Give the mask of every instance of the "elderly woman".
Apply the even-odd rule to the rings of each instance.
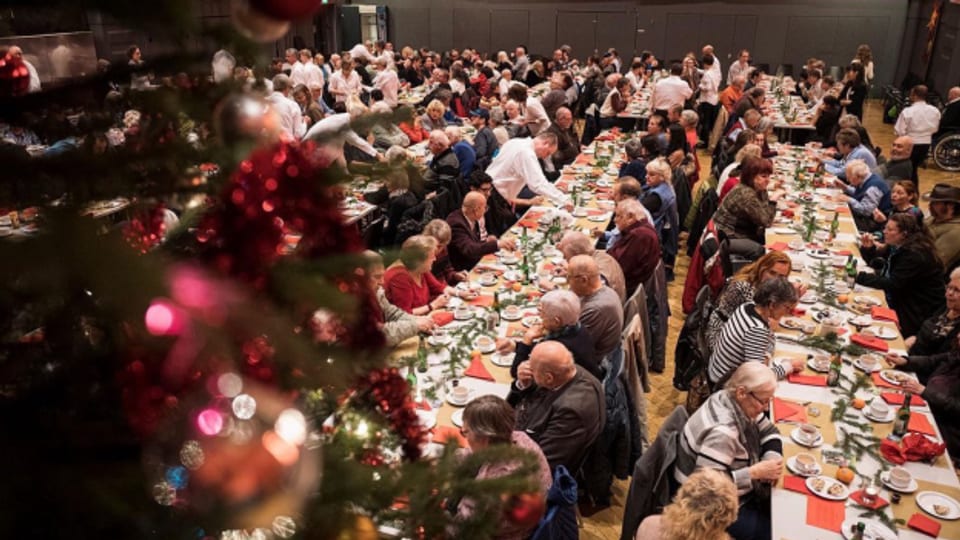
[[[911,355],[930,355],[947,352],[955,348],[957,336],[960,332],[960,269],[954,269],[950,275],[950,279],[945,290],[945,308],[924,321],[915,335],[909,337],[904,341]]]
[[[669,505],[664,508],[662,515],[651,515],[643,520],[635,536],[635,540],[697,540],[702,539],[731,540],[725,531],[737,519],[739,502],[736,487],[729,476],[715,469],[701,468],[689,476]]]
[[[446,305],[452,291],[434,277],[430,271],[436,258],[437,241],[433,238],[421,235],[416,235],[407,239],[402,245],[399,259],[387,269],[384,278],[386,298],[393,304],[407,312],[416,315],[425,315]]]
[[[403,218],[405,212],[417,205],[419,202],[416,196],[410,189],[410,182],[405,171],[400,169],[388,172],[385,177],[384,186],[388,193],[387,208],[387,220],[381,240],[384,246],[393,246],[396,242],[397,229]]]
[[[431,132],[435,130],[441,130],[446,127],[447,123],[444,119],[444,115],[446,111],[446,106],[439,99],[432,99],[426,107],[424,114],[420,116],[420,121],[422,126],[427,132]]]
[[[913,216],[905,214],[894,214],[887,222],[883,230],[885,244],[877,243],[872,234],[866,233],[861,236],[861,254],[876,269],[875,273],[859,272],[855,283],[884,290],[890,307],[896,311],[903,334],[909,336],[916,334],[927,316],[942,309],[944,305],[944,268],[933,241],[930,236]]]
[[[383,259],[377,252],[367,250],[362,255],[367,287],[377,297],[379,309],[374,311],[373,316],[386,339],[387,346],[392,347],[407,339],[415,336],[420,332],[430,332],[436,324],[430,317],[412,315],[390,303],[386,297],[383,288],[383,280],[385,272]]]
[[[675,480],[682,485],[686,484],[698,468],[717,469],[731,476],[736,487],[740,505],[737,520],[726,530],[733,538],[771,538],[769,492],[770,486],[779,480],[783,466],[782,443],[777,429],[765,414],[777,388],[776,374],[760,362],[748,362],[739,366],[729,379],[723,390],[712,395],[688,420],[679,441],[674,471]]]
[[[766,363],[773,353],[775,341],[771,325],[783,317],[790,314],[796,306],[798,297],[796,288],[784,278],[778,277],[762,281],[757,287],[752,301],[744,303],[733,311],[728,320],[723,324],[709,360],[708,373],[709,381],[714,388],[721,387],[740,365],[753,362]],[[781,360],[770,367],[780,379],[785,378],[788,373],[803,370],[804,360],[799,358],[791,360]]]
[[[551,471],[547,460],[537,443],[523,431],[515,430],[516,416],[514,409],[503,399],[489,394],[472,400],[463,410],[463,424],[461,431],[469,446],[467,454],[493,448],[509,445],[530,453],[538,464],[537,484],[544,495],[552,485]],[[536,524],[525,527],[508,518],[508,512],[501,512],[498,529],[493,538],[500,540],[520,540],[530,536]],[[476,474],[476,480],[494,479],[513,474],[521,464],[515,461],[498,460],[482,464]],[[465,520],[471,518],[477,509],[474,499],[466,497],[460,500],[457,510],[458,519]]]
[[[677,198],[672,183],[672,173],[670,164],[663,158],[658,158],[646,164],[646,175],[647,181],[641,197],[642,204],[650,213],[653,220],[652,224],[657,232],[668,281],[672,280],[674,264],[678,250],[679,220],[677,205]]]
[[[776,209],[776,202],[783,193],[777,191],[768,196],[767,189],[773,169],[770,160],[762,159],[745,163],[739,185],[733,188],[720,205],[713,219],[717,229],[726,234],[729,239],[729,252],[749,259],[755,260],[764,254],[765,229],[772,224]]]
[[[742,268],[737,274],[732,277],[721,293],[716,302],[707,325],[706,336],[711,348],[715,347],[721,330],[737,308],[746,303],[753,302],[755,293],[759,285],[765,281],[776,278],[787,278],[791,270],[791,259],[786,253],[778,251],[771,251],[752,263]]]
[[[932,235],[939,255],[947,269],[954,269],[960,262],[960,188],[944,184],[936,184],[931,192],[929,210],[931,215],[925,220],[925,227]]]
[[[516,352],[510,374],[516,379],[518,366],[528,360],[533,347],[541,341],[559,341],[572,353],[575,363],[582,366],[599,380],[603,380],[603,369],[600,364],[602,359],[595,356],[594,342],[590,335],[579,322],[581,307],[579,296],[568,290],[555,290],[549,292],[542,297],[538,307],[541,323],[530,327],[520,340],[497,339],[497,349],[502,354]]]
[[[449,254],[447,249],[450,243],[452,236],[452,231],[448,223],[444,220],[438,219],[434,219],[427,223],[422,232],[423,235],[434,238],[437,242],[437,252],[436,259],[432,266],[431,273],[440,281],[449,285],[454,285],[467,279],[467,272],[457,272],[453,267],[450,261]]]

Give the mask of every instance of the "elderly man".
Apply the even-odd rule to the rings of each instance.
[[[683,73],[683,66],[679,63],[675,63],[671,65],[669,76],[658,81],[655,86],[651,98],[651,109],[658,111],[665,112],[669,111],[671,107],[678,105],[683,106],[684,102],[692,96],[693,91],[687,82],[680,77]]]
[[[847,201],[860,231],[876,229],[877,225],[873,218],[874,210],[878,209],[886,215],[892,207],[890,195],[891,190],[889,185],[876,173],[872,173],[867,165],[861,160],[848,161],[845,168],[848,185],[841,184],[847,196]]]
[[[606,411],[604,392],[601,383],[584,368],[575,364],[572,353],[561,343],[556,341],[545,341],[535,346],[530,354],[530,359],[518,367],[516,380],[507,399],[515,408],[517,413],[516,430],[525,431],[540,447],[553,471],[561,464],[571,471],[578,471],[584,459],[605,425]]]
[[[913,143],[913,149],[911,155],[911,161],[913,165],[913,179],[919,189],[918,172],[920,165],[924,162],[929,151],[932,136],[939,128],[941,114],[938,108],[926,102],[928,91],[927,87],[923,85],[917,85],[911,89],[909,97],[912,104],[902,110],[894,127],[894,131],[897,136],[909,136]]]
[[[616,292],[622,303],[626,300],[625,278],[622,270],[618,262],[606,252],[602,250],[595,249],[593,240],[583,233],[578,231],[567,231],[563,236],[557,247],[563,255],[566,262],[579,255],[588,255],[593,257],[600,271],[602,281]],[[549,290],[556,286],[551,280],[541,280],[540,287]],[[557,273],[566,273],[566,268],[562,266],[557,269]]]
[[[636,178],[629,176],[623,176],[617,180],[613,187],[612,198],[615,204],[623,200],[630,199],[639,200],[643,192],[643,187]],[[602,232],[596,230],[595,234],[602,237],[599,245],[607,250],[612,248],[620,238],[621,234],[620,230],[612,220],[608,225],[608,230]],[[641,205],[645,218],[651,223],[653,223],[653,218],[649,211]]]
[[[617,260],[624,272],[627,295],[631,295],[637,288],[651,277],[661,258],[661,247],[656,231],[648,220],[640,202],[628,199],[618,202],[614,216],[614,221],[621,234],[616,243],[608,249],[608,253]]]
[[[287,75],[279,74],[272,79],[274,92],[266,98],[277,115],[280,121],[280,128],[287,139],[296,140],[303,138],[306,132],[306,126],[303,115],[298,104],[289,97],[292,89],[291,79]]]
[[[487,232],[484,218],[487,208],[487,199],[481,192],[471,191],[464,198],[461,208],[451,213],[446,219],[451,229],[451,240],[448,249],[451,264],[456,271],[469,270],[475,266],[484,255],[495,253],[500,249],[509,250],[517,249],[514,239],[499,239],[495,236]]]
[[[552,133],[557,136],[558,143],[557,150],[552,154],[551,158],[555,169],[559,170],[575,161],[580,152],[579,140],[573,126],[573,115],[569,108],[565,107],[561,107],[556,111],[554,123],[548,128],[548,132]]]
[[[960,130],[960,86],[956,86],[949,89],[946,106],[942,112],[937,133],[934,134],[934,141],[948,132]]]
[[[739,52],[739,54],[737,62],[732,63],[728,71],[727,80],[727,85],[732,85],[735,79],[741,76],[746,77],[750,70],[750,54],[748,50],[744,49]]]
[[[382,56],[377,59],[378,72],[373,81],[373,87],[380,90],[383,94],[383,100],[392,108],[396,108],[398,104],[398,94],[400,86],[400,82],[397,72],[389,67],[391,62],[386,57]]]
[[[460,174],[460,163],[451,146],[449,138],[442,130],[433,130],[430,134],[428,145],[428,149],[433,156],[424,175],[426,191],[430,193],[443,189],[451,190],[461,198],[465,190],[462,185],[463,180]]]
[[[525,81],[530,65],[529,58],[527,55],[527,50],[526,46],[521,45],[515,48],[515,56],[513,72],[513,79],[517,81]]]
[[[517,216],[506,202],[493,187],[492,179],[482,170],[476,168],[468,180],[469,191],[479,193],[487,199],[487,210],[484,216],[484,223],[488,233],[499,236],[505,233],[517,220]]]
[[[475,168],[482,171],[487,169],[492,161],[494,153],[499,149],[499,144],[489,124],[490,115],[487,109],[478,108],[470,111],[469,116],[470,123],[477,131],[474,137]]]
[[[674,469],[674,479],[682,485],[696,469],[703,467],[719,469],[731,476],[737,487],[741,503],[737,521],[727,530],[733,538],[771,538],[769,488],[780,479],[783,467],[783,449],[778,430],[764,413],[768,409],[777,387],[777,378],[772,370],[760,362],[746,362],[739,366],[722,390],[712,395],[688,420],[680,437]]]
[[[407,339],[415,336],[420,332],[430,332],[435,326],[433,319],[427,316],[414,316],[404,311],[387,300],[383,288],[383,279],[385,272],[382,256],[374,251],[367,250],[362,255],[367,287],[377,296],[380,312],[374,314],[376,320],[385,336],[388,347],[392,347]]]
[[[571,289],[581,300],[581,311],[580,320],[594,341],[595,357],[604,358],[620,344],[624,313],[619,297],[613,289],[603,283],[597,261],[590,255],[579,255],[571,258],[568,263],[567,279]]]
[[[557,206],[573,207],[569,198],[546,179],[539,161],[549,157],[558,149],[558,142],[555,134],[545,131],[534,138],[522,138],[512,139],[505,143],[486,171],[493,179],[494,188],[511,204],[528,205],[537,199],[520,199],[519,195],[525,186],[536,194],[547,198]]]
[[[891,187],[895,181],[902,180],[910,180],[913,176],[913,166],[910,158],[912,153],[913,143],[909,136],[900,136],[893,140],[891,147],[890,158],[885,162],[877,167],[876,173],[888,183]]]
[[[567,73],[555,72],[550,77],[549,81],[550,91],[540,98],[540,102],[544,109],[549,119],[554,120],[558,109],[569,104],[567,90],[573,83],[572,77]]]
[[[728,114],[733,114],[736,105],[743,95],[743,91],[746,81],[745,75],[738,75],[728,85],[719,95],[719,100],[721,104],[726,110]]]
[[[531,351],[536,344],[547,341],[556,341],[563,344],[571,353],[576,364],[584,368],[599,380],[603,380],[604,371],[601,365],[603,358],[596,358],[592,337],[579,322],[581,307],[580,299],[573,292],[566,290],[554,290],[545,294],[541,299],[538,307],[541,323],[531,326],[520,340],[504,339],[497,339],[497,349],[502,354],[516,352],[510,374],[516,379],[519,365],[529,359]]]
[[[474,169],[476,161],[476,153],[473,147],[470,143],[463,139],[461,127],[459,126],[449,125],[444,128],[444,132],[447,136],[454,153],[460,162],[460,170],[461,176],[465,179],[471,175]]]
[[[823,163],[826,171],[842,179],[845,179],[845,168],[847,163],[853,160],[861,160],[868,165],[871,171],[876,169],[877,166],[875,157],[868,147],[862,144],[860,135],[855,129],[849,128],[844,128],[839,131],[836,136],[836,147],[841,156],[840,160],[832,159],[827,159],[817,156]]]

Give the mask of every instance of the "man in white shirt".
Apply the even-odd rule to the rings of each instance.
[[[313,62],[313,57],[312,52],[308,49],[304,49],[299,52],[300,57],[300,61],[295,69],[296,76],[290,75],[295,85],[302,84],[310,88],[322,88],[324,84],[324,77],[322,69]]]
[[[344,155],[344,144],[348,143],[369,155],[381,161],[385,160],[383,154],[379,152],[365,139],[359,136],[351,127],[350,123],[363,113],[363,108],[359,107],[348,113],[341,113],[329,115],[313,125],[303,139],[315,140],[318,144],[317,152],[321,162],[328,163],[337,163],[345,167],[346,163]]]
[[[517,199],[525,186],[536,194],[547,198],[556,206],[572,207],[569,198],[545,178],[539,160],[548,158],[557,150],[558,142],[556,134],[546,131],[533,138],[512,138],[503,145],[486,172],[493,180],[493,184],[500,194],[511,204],[530,201]]]
[[[693,91],[687,82],[680,77],[683,71],[682,65],[678,63],[671,64],[670,76],[658,81],[654,88],[651,98],[651,109],[666,113],[672,107],[676,105],[683,106],[684,102],[692,96]]]
[[[364,43],[359,43],[349,50],[351,58],[355,60],[363,58],[368,63],[372,63],[376,61],[376,57],[371,53],[372,44],[369,40]]]
[[[929,150],[932,135],[938,130],[941,114],[939,110],[925,101],[928,93],[928,88],[922,84],[912,87],[910,94],[911,105],[905,108],[900,114],[894,127],[894,131],[897,136],[909,136],[913,142],[914,146],[911,155],[911,161],[913,165],[913,180],[919,188],[918,173],[919,166],[925,161]]]
[[[378,73],[373,80],[373,87],[381,90],[383,94],[383,101],[387,103],[391,108],[396,108],[398,103],[398,94],[400,83],[397,73],[389,67],[389,62],[382,56],[377,59]]]
[[[266,99],[279,117],[281,130],[286,138],[294,140],[300,140],[306,132],[306,127],[300,107],[293,99],[289,98],[292,87],[291,79],[282,73],[274,77],[272,81],[274,91]]]
[[[341,60],[341,69],[331,75],[328,86],[328,90],[334,97],[337,102],[348,102],[351,96],[359,96],[362,88],[362,83],[360,77],[354,70],[353,60]]]
[[[294,48],[288,48],[285,52],[284,61],[281,68],[282,71],[292,75],[293,71],[299,63],[297,59],[297,50]]]
[[[739,52],[738,61],[733,63],[728,70],[727,85],[732,84],[733,79],[739,75],[741,75],[746,79],[749,73],[750,67],[750,54],[748,50],[744,49]]]
[[[630,71],[623,77],[630,82],[632,92],[635,92],[644,87],[647,81],[645,74],[645,65],[638,59],[634,59],[631,65]]]
[[[719,109],[719,87],[721,80],[721,72],[713,67],[720,64],[712,54],[705,54],[702,59],[703,67],[703,74],[701,78],[699,87],[700,93],[698,104],[698,113],[700,120],[699,128],[701,141],[708,141],[714,125]],[[708,45],[704,49],[710,48],[712,51],[712,47]]]

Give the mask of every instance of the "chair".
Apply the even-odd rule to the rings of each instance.
[[[381,216],[364,226],[362,230],[362,235],[364,244],[368,249],[375,250],[379,248],[381,243],[381,239],[386,221],[386,216]]]
[[[708,152],[712,154],[717,146],[721,141],[724,133],[724,129],[729,119],[729,114],[724,106],[719,106],[718,113],[710,134],[708,146]]]

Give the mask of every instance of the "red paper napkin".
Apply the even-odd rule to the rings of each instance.
[[[530,229],[530,228],[534,229],[538,228],[538,224],[537,220],[526,219],[519,221],[519,225],[522,227]]]
[[[788,249],[788,244],[784,242],[776,242],[766,246],[768,250],[775,251],[784,251]]]
[[[849,214],[850,213],[850,209],[848,206],[844,205],[843,206],[839,206],[836,208],[836,212],[839,213]]]
[[[850,494],[850,499],[854,500],[858,504],[867,508],[872,509],[877,509],[882,508],[888,505],[890,503],[888,501],[878,496],[873,504],[871,505],[864,503],[863,496],[863,489],[857,491]]]
[[[439,326],[444,326],[448,324],[454,320],[454,314],[449,311],[436,311],[430,314],[435,324]]]
[[[852,254],[853,253],[849,250],[841,249],[843,250],[835,250],[833,251],[834,255],[841,256],[848,256]]]
[[[592,208],[587,210],[587,214],[591,216],[596,216],[603,215],[607,213],[607,211],[602,209],[594,209]]]
[[[918,531],[922,532],[935,538],[939,536],[941,525],[932,519],[918,512],[913,515],[907,523],[908,527]]]
[[[885,380],[880,376],[879,372],[875,372],[871,374],[872,380],[877,387],[893,389],[899,389],[900,387]]]
[[[895,405],[902,405],[905,399],[904,394],[889,392],[885,392],[880,395],[888,404]],[[926,401],[921,397],[914,394],[911,398],[911,405],[915,405],[921,407],[926,406]]]
[[[937,435],[931,423],[924,414],[916,413],[910,415],[910,419],[908,425],[908,431],[917,432],[928,435],[935,436]]]
[[[807,375],[792,373],[786,378],[790,383],[798,384],[816,386],[827,386],[827,377],[824,375]]]
[[[428,411],[432,411],[432,407],[426,399],[424,399],[418,403],[417,404],[417,408],[421,410]]]
[[[845,519],[846,512],[844,502],[840,501],[829,501],[816,496],[808,496],[806,517],[806,521],[809,525],[839,533],[842,531],[842,524]]]
[[[438,426],[433,429],[433,442],[439,444],[445,444],[449,441],[456,441],[459,446],[464,448],[468,446],[468,443],[461,433],[459,429],[451,426]]]
[[[783,482],[783,488],[789,490],[808,495],[812,495],[805,483],[805,478],[793,475],[785,475]]]
[[[773,405],[775,422],[788,421],[807,422],[806,408],[799,404],[777,398],[774,398]]]
[[[871,337],[860,334],[853,334],[850,339],[852,343],[874,350],[885,352],[889,352],[889,346],[886,341],[876,337]]]
[[[898,316],[895,310],[881,306],[874,306],[871,310],[871,317],[875,319],[891,321],[899,324]]]
[[[468,368],[464,373],[464,375],[484,380],[495,381],[494,377],[489,372],[483,364],[481,358],[477,358],[475,357]]]
[[[491,307],[494,302],[493,296],[481,295],[468,301],[470,302],[468,303],[474,306],[487,307]]]

